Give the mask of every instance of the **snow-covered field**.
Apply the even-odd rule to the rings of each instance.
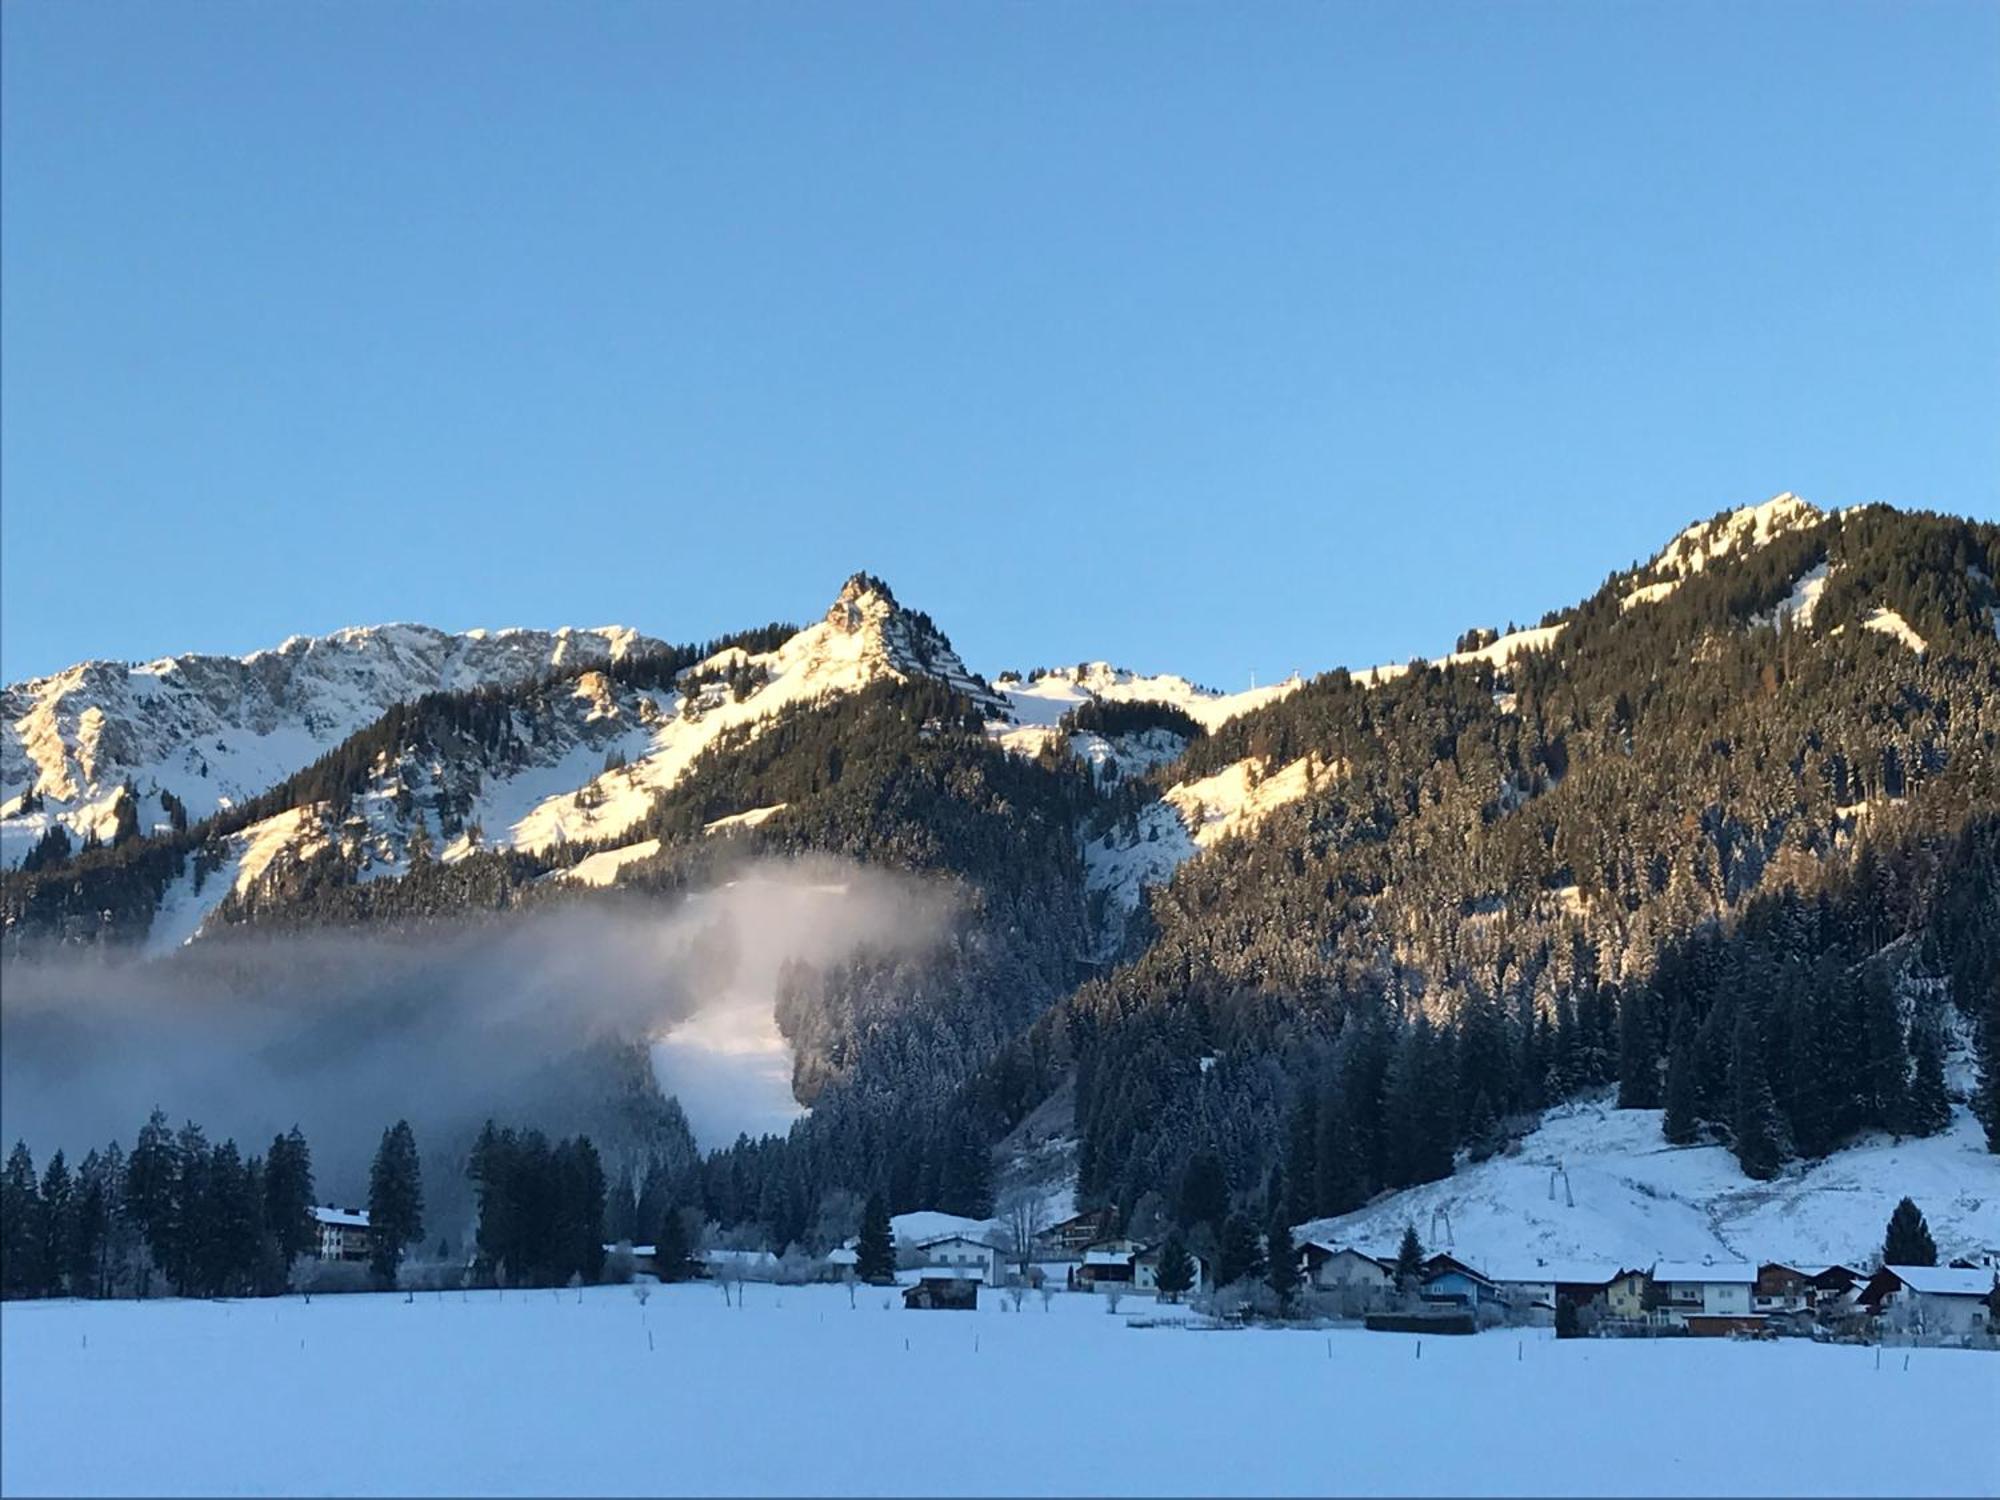
[[[890,1293],[754,1286],[736,1309],[708,1285],[657,1288],[643,1307],[629,1289],[331,1298],[232,1303],[8,1304],[0,1313],[0,1489],[10,1496],[45,1493],[1652,1493],[1993,1494],[2000,1482],[1990,1418],[2000,1407],[2000,1357],[1955,1350],[1887,1351],[1718,1341],[1564,1342],[1510,1332],[1444,1339],[1324,1332],[1128,1327],[1151,1304],[1129,1297],[1116,1316],[1087,1294],[1011,1311],[992,1293],[977,1313],[907,1313]]]

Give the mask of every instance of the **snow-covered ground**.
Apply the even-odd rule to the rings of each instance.
[[[1964,1108],[1956,1108],[1951,1130],[1930,1139],[1871,1138],[1816,1163],[1793,1163],[1772,1183],[1751,1181],[1724,1147],[1669,1147],[1660,1134],[1660,1113],[1584,1106],[1554,1112],[1522,1141],[1519,1152],[1462,1167],[1453,1177],[1391,1196],[1359,1211],[1301,1228],[1310,1237],[1392,1254],[1405,1224],[1413,1224],[1427,1248],[1446,1249],[1477,1266],[1482,1260],[1585,1259],[1641,1268],[1660,1258],[1871,1264],[1897,1200],[1908,1194],[1922,1208],[1944,1257],[2000,1247],[2000,1158],[1986,1151],[1980,1126]]]
[[[737,1308],[707,1284],[654,1289],[643,1306],[631,1290],[291,1298],[266,1302],[10,1303],[0,1310],[0,1489],[7,1494],[772,1494],[1381,1493],[1408,1494],[1990,1494],[2000,1487],[2000,1451],[1989,1430],[2000,1401],[2000,1356],[1949,1350],[1876,1351],[1799,1343],[1557,1341],[1508,1331],[1458,1339],[1344,1332],[1137,1327],[1154,1309],[1135,1295],[1113,1316],[1089,1293],[1028,1300],[1019,1313],[989,1291],[977,1312],[906,1312],[892,1291],[750,1285]]]

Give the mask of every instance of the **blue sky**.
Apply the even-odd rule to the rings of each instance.
[[[350,623],[631,624],[675,640],[820,610],[853,569],[882,573],[986,671],[1098,656],[1228,686],[1294,669],[1394,660],[1575,599],[1691,519],[1790,488],[1826,506],[1877,500],[1994,517],[2000,496],[2000,8],[1990,4],[474,5],[78,5],[6,4],[0,102],[0,666],[10,680],[86,657],[248,649]]]

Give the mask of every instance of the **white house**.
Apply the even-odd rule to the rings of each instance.
[[[1157,1293],[1160,1258],[1166,1245],[1162,1242],[1133,1255],[1131,1261],[1134,1290]],[[1189,1249],[1188,1254],[1193,1270],[1193,1283],[1189,1290],[1193,1293],[1204,1293],[1213,1289],[1212,1267],[1206,1258]]]
[[[315,1205],[311,1211],[317,1230],[317,1258],[323,1261],[367,1261],[371,1248],[368,1211]]]
[[[1882,1266],[1859,1297],[1862,1306],[1887,1316],[1893,1326],[1907,1325],[1909,1330],[1930,1337],[1949,1337],[1986,1332],[1992,1321],[1987,1303],[1994,1286],[1994,1270],[1920,1266]]]
[[[997,1284],[1000,1280],[1000,1255],[998,1249],[964,1234],[949,1234],[920,1242],[918,1248],[925,1266],[977,1271],[988,1284]]]
[[[1657,1262],[1651,1273],[1657,1300],[1656,1311],[1666,1323],[1684,1324],[1690,1314],[1711,1317],[1749,1317],[1753,1316],[1752,1293],[1757,1277],[1757,1266],[1747,1262]]]

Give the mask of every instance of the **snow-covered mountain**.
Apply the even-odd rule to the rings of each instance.
[[[129,781],[139,795],[141,829],[169,821],[160,793],[178,800],[193,821],[256,796],[319,757],[395,705],[436,691],[513,686],[558,670],[662,649],[660,643],[626,628],[445,632],[419,624],[344,629],[324,637],[295,636],[274,649],[243,656],[183,655],[137,664],[90,660],[56,674],[8,686],[0,696],[0,863],[15,867],[52,824],[60,822],[78,844],[91,832],[110,837],[121,789]]]

